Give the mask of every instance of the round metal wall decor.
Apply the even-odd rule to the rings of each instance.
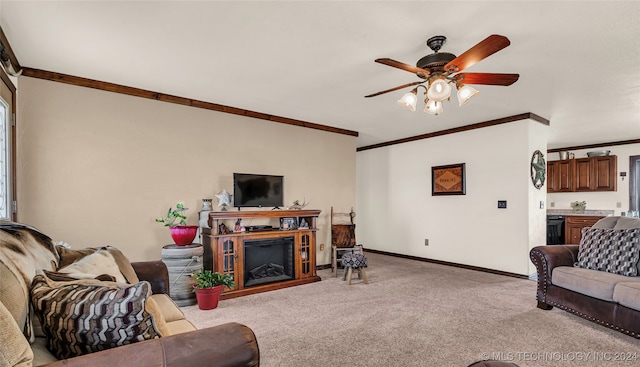
[[[533,185],[536,189],[540,189],[544,185],[546,177],[546,164],[543,153],[537,149],[533,154],[531,160],[531,177]]]

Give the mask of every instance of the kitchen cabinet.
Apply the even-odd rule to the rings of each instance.
[[[599,157],[592,157],[593,172],[592,189],[594,191],[617,191],[617,156],[601,156]]]
[[[583,228],[593,226],[596,222],[605,217],[601,216],[595,216],[584,215],[580,216],[565,216],[565,244],[579,244],[582,236],[581,232]]]
[[[617,155],[561,160],[548,162],[547,169],[547,193],[562,192],[584,192],[607,191],[617,191]]]
[[[574,160],[561,160],[559,161],[550,161],[547,167],[547,192],[569,192],[573,191]]]

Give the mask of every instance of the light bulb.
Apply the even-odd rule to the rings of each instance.
[[[451,87],[445,79],[441,78],[437,78],[432,81],[428,90],[427,95],[429,99],[438,102],[442,101],[449,98],[451,94]]]
[[[475,89],[469,86],[465,85],[458,90],[457,95],[459,103],[459,107],[465,104],[471,99],[477,95],[480,92]]]
[[[443,107],[442,102],[431,100],[430,99],[426,101],[426,105],[424,111],[426,113],[434,115],[437,115],[443,112]]]
[[[416,108],[417,96],[417,90],[415,89],[410,92],[405,94],[401,99],[397,101],[398,105],[407,110],[412,111],[410,112],[415,112]]]

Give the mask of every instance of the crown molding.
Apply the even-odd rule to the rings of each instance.
[[[530,119],[545,125],[549,125],[550,124],[549,120],[543,118],[533,113],[530,112],[521,114],[483,122],[453,128],[419,135],[380,143],[357,148],[357,151],[361,151],[373,149],[410,142],[441,136],[488,127],[523,120]]]
[[[568,150],[573,150],[588,149],[606,147],[621,145],[634,144],[640,143],[640,139],[629,139],[631,140],[618,141],[603,143],[592,144],[586,145],[572,146],[560,148],[548,149],[547,152],[550,153],[563,151]]]
[[[24,76],[67,84],[95,89],[155,100],[221,112],[226,113],[245,116],[269,121],[302,127],[334,133],[357,137],[359,132],[319,124],[315,123],[268,114],[192,99],[116,84],[54,72],[31,68],[23,67],[22,77]]]

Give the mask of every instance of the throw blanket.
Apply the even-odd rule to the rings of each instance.
[[[0,221],[0,262],[4,263],[20,282],[27,301],[26,308],[30,309],[28,302],[30,298],[29,292],[29,288],[36,274],[40,274],[45,270],[56,270],[59,262],[59,257],[52,240],[33,227],[24,224],[8,221]],[[32,329],[31,316],[28,314],[24,332],[29,341],[34,341]]]

